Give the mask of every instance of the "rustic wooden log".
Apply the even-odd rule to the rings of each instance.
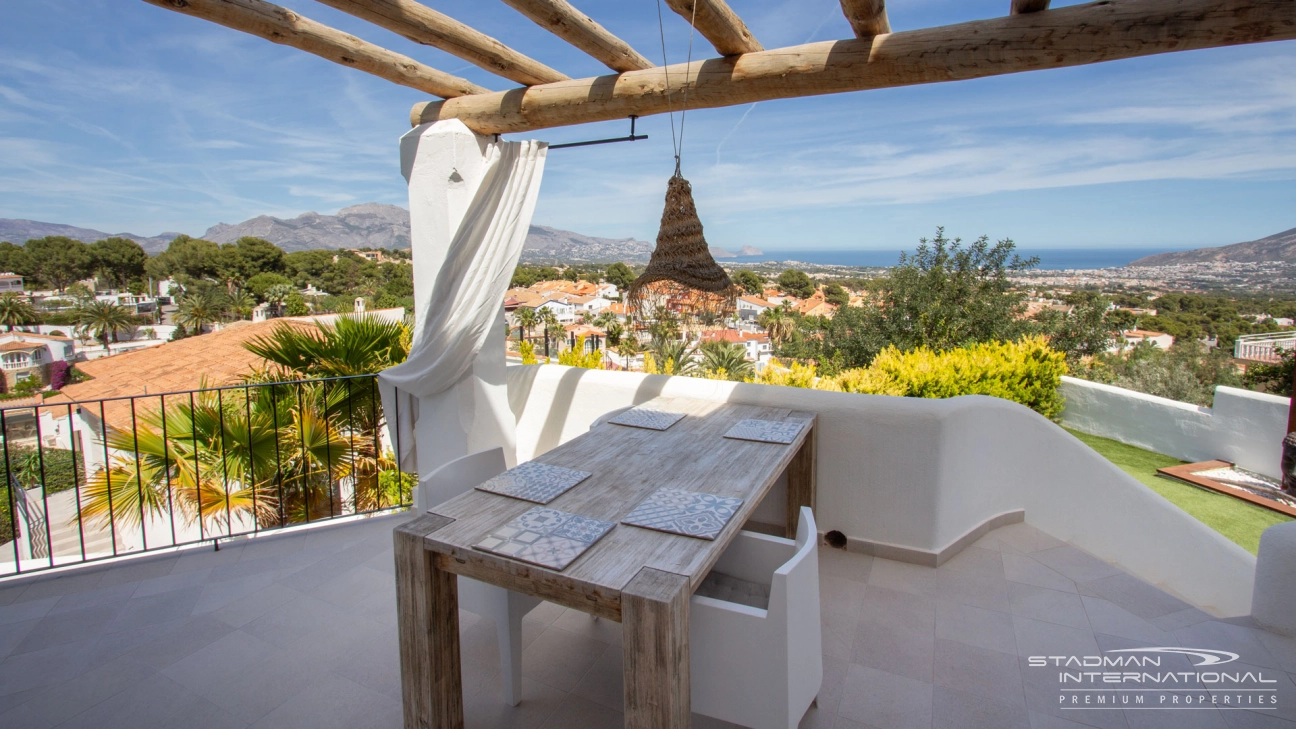
[[[490,72],[527,86],[566,80],[567,76],[541,63],[466,25],[413,0],[317,0],[322,3],[387,29],[418,43],[434,47],[470,62]]]
[[[333,28],[313,21],[283,7],[259,0],[143,0],[157,6],[213,22],[281,44],[297,48],[337,63],[443,98],[489,93],[489,90],[463,79],[434,69],[405,56],[372,44]]]
[[[636,51],[628,44],[582,13],[565,0],[502,0],[535,22],[615,71],[625,72],[653,68],[654,64]]]
[[[890,33],[891,30],[885,7],[885,0],[840,0],[841,7],[857,38],[870,38],[877,35]]]
[[[807,426],[812,429],[787,468],[786,520],[784,537],[795,540],[799,520],[801,507],[809,506],[812,511],[816,510],[817,478],[817,448],[818,428],[814,426],[817,415],[808,419]]]
[[[1025,15],[1003,17],[928,29],[897,32],[872,38],[816,43],[694,63],[686,75],[684,64],[595,78],[589,78],[415,105],[410,113],[413,125],[456,117],[479,133],[509,133],[662,113],[680,108],[682,92],[687,86],[689,108],[715,108],[759,101],[978,78],[1027,71],[1082,65],[1163,53],[1296,38],[1296,3],[1291,0],[1104,0]]]
[[[688,612],[692,586],[687,576],[645,567],[622,590],[623,632],[623,671],[625,726],[629,729],[687,729],[691,726],[690,693],[689,624]]]
[[[670,7],[687,21],[691,22],[700,34],[707,38],[722,56],[732,56],[764,50],[761,44],[757,42],[743,21],[727,4],[724,0],[665,0]]]
[[[405,728],[449,729],[463,726],[463,695],[461,682],[456,575],[436,569],[432,553],[425,551],[423,544],[426,535],[451,523],[452,519],[432,514],[428,514],[396,527],[393,533],[398,621],[399,652]]]
[[[1010,8],[1010,14],[1014,15],[1038,12],[1048,9],[1051,0],[1012,0]]]

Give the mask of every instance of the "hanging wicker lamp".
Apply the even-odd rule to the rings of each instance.
[[[737,291],[727,274],[710,254],[692,195],[690,183],[677,172],[668,182],[665,204],[655,248],[645,271],[628,287],[627,302],[633,310],[648,317],[656,307],[663,306],[686,313],[695,314],[704,311],[725,313],[733,310]]]

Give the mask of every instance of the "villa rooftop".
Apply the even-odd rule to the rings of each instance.
[[[844,729],[910,727],[1296,727],[1296,642],[1256,628],[1245,619],[1218,620],[1120,570],[1023,523],[996,529],[937,569],[822,548],[820,555],[825,673],[821,697],[800,725]],[[391,530],[410,516],[401,514],[224,544],[218,552],[207,547],[0,585],[0,727],[22,727],[398,727],[402,726]],[[621,727],[621,626],[546,602],[523,620],[523,701],[516,709],[502,703],[494,626],[470,613],[460,612],[467,727]],[[1055,670],[1028,667],[1026,655],[1096,655],[1098,651],[1130,647],[1203,644],[1240,654],[1238,665],[1277,681],[1278,709],[1162,711],[1061,709]],[[694,727],[732,726],[694,715]]]

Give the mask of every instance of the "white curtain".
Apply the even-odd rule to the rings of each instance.
[[[423,321],[406,362],[379,373],[378,380],[391,443],[400,450],[399,459],[402,470],[416,471],[414,424],[419,417],[436,417],[435,413],[419,414],[417,401],[448,390],[467,374],[489,336],[504,337],[498,326],[503,298],[522,250],[539,192],[548,145],[542,142],[498,142],[488,145],[480,185],[454,237],[425,311],[414,312]]]

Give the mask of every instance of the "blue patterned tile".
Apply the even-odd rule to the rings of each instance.
[[[666,532],[712,540],[716,538],[743,503],[742,499],[726,497],[675,489],[662,488],[657,490],[637,506],[623,519],[622,523]]]
[[[789,444],[794,441],[804,426],[804,421],[773,421],[753,419],[743,419],[724,434],[725,438],[784,444]]]
[[[684,413],[671,412],[645,407],[634,407],[607,421],[614,424],[663,431],[669,428],[684,417]]]
[[[494,477],[476,487],[477,489],[540,504],[547,504],[590,476],[590,473],[532,461],[529,461]]]
[[[556,570],[562,570],[614,527],[613,523],[544,507],[534,507],[493,532],[473,548]]]

